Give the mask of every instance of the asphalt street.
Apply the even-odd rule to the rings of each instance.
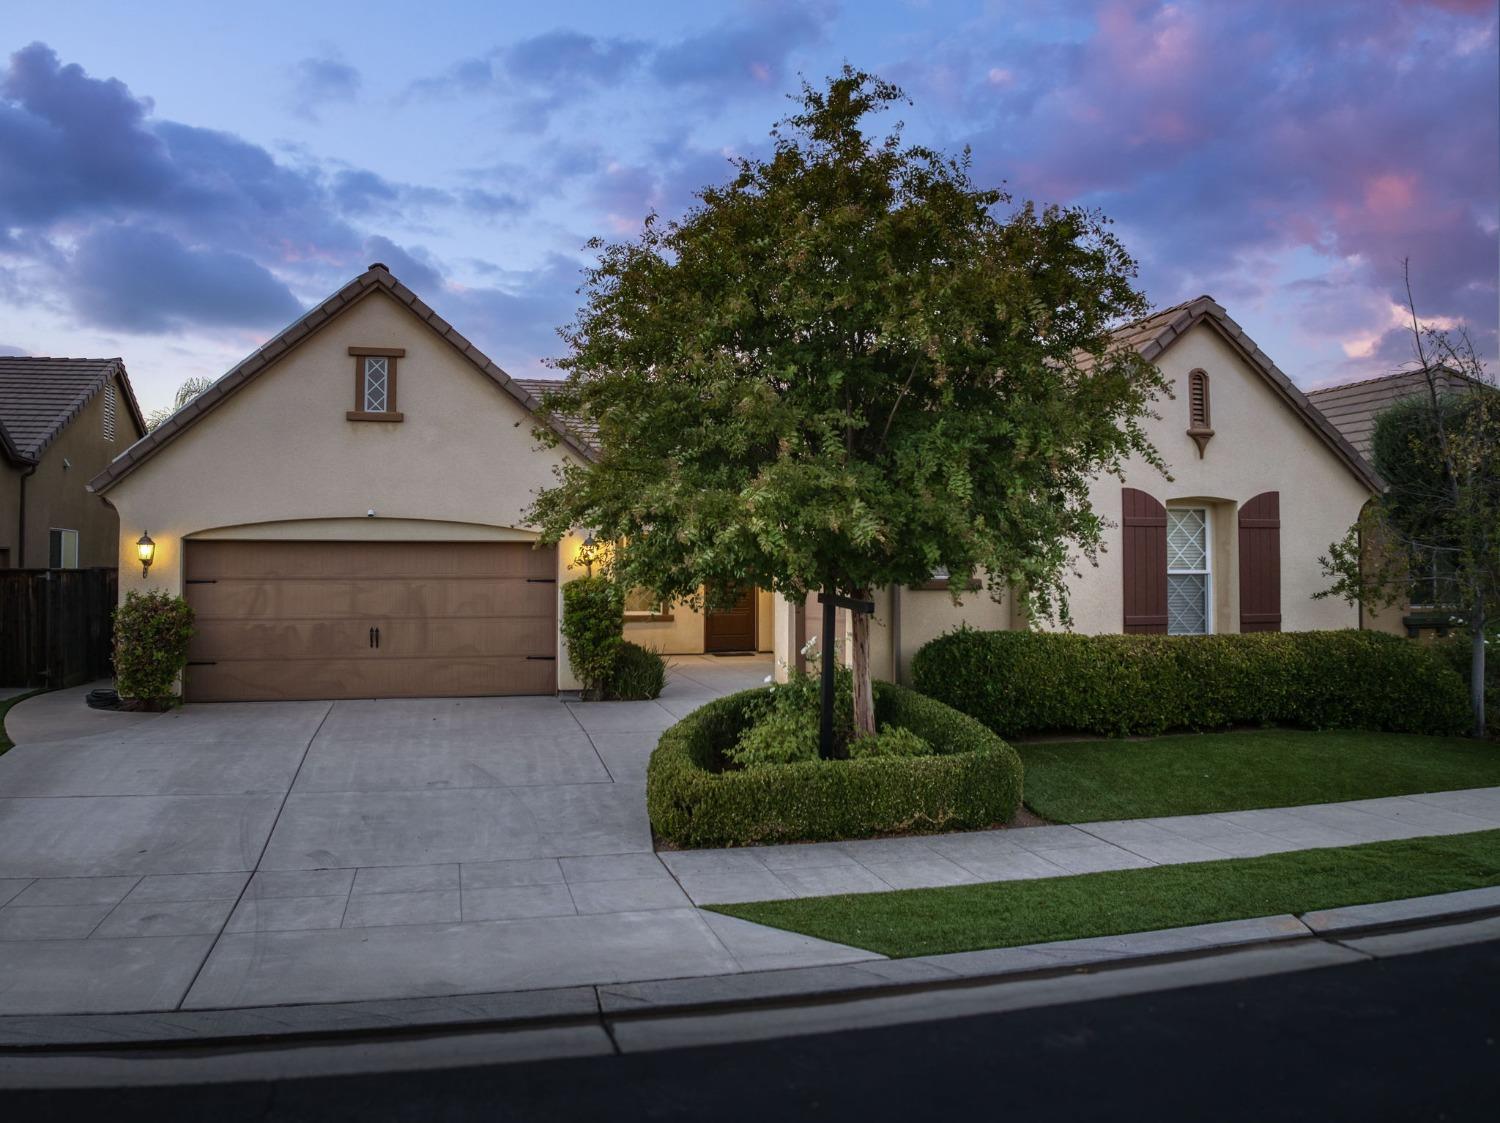
[[[753,1120],[1102,1119],[1117,1120],[1494,1120],[1500,1080],[1500,941],[1339,967],[1018,1012],[728,1046],[283,1083],[6,1094],[0,1113],[6,1120],[308,1120]]]

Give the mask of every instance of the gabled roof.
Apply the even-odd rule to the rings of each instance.
[[[124,403],[139,430],[146,428],[121,358],[87,359],[22,356],[0,356],[0,451],[16,462],[33,463],[99,391],[117,376],[124,391]]]
[[[377,262],[248,356],[154,430],[115,459],[88,484],[91,491],[104,492],[156,454],[300,344],[321,330],[346,310],[374,292],[383,292],[407,307],[428,328],[514,400],[533,413],[539,409],[539,401],[389,272],[385,264]],[[567,447],[587,460],[595,457],[590,447],[560,424],[553,422],[552,426]]]
[[[597,424],[571,415],[563,415],[560,419],[564,425],[580,439],[597,451],[599,445]],[[524,388],[532,398],[541,403],[547,394],[562,386],[564,380],[552,379],[514,379],[516,383]]]
[[[1146,360],[1154,363],[1179,339],[1199,323],[1205,324],[1218,332],[1221,336],[1270,387],[1302,422],[1340,459],[1359,480],[1374,491],[1383,491],[1384,483],[1360,453],[1292,381],[1258,346],[1210,295],[1202,295],[1191,300],[1161,310],[1116,330],[1114,338],[1135,348]]]
[[[1308,397],[1328,419],[1364,456],[1369,457],[1376,416],[1397,402],[1427,392],[1428,382],[1422,370],[1418,368],[1390,373],[1383,376],[1310,391]],[[1432,371],[1441,392],[1457,392],[1485,385],[1458,372],[1435,366]]]

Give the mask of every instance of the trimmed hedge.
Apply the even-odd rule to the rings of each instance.
[[[1469,727],[1463,681],[1427,648],[1394,635],[1355,630],[1191,636],[1107,635],[959,630],[925,644],[912,660],[915,689],[978,719],[1003,737],[1063,731],[1109,735],[1151,735],[1174,729],[1215,729],[1237,724],[1286,725],[1313,728],[1355,728],[1425,734],[1459,734]]]
[[[1011,820],[1021,802],[1023,769],[1015,750],[979,723],[942,704],[892,683],[874,683],[877,721],[910,730],[932,745],[932,755],[811,761],[741,770],[723,770],[721,753],[737,739],[764,687],[711,701],[668,729],[662,736],[647,768],[647,800],[650,819],[658,835],[681,846],[709,847],[864,837],[886,833],[980,828]]]

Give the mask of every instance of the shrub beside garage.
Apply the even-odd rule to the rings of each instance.
[[[1239,724],[1362,729],[1424,734],[1460,734],[1468,728],[1468,707],[1463,680],[1428,648],[1393,635],[1355,630],[1197,636],[1107,635],[959,630],[925,644],[912,660],[915,689],[973,717],[1004,737],[1068,731],[1104,735],[1150,735],[1172,730],[1217,729]]]
[[[997,825],[1015,817],[1022,795],[1022,765],[1013,748],[983,725],[937,701],[892,683],[874,683],[877,724],[916,733],[932,750],[925,755],[894,755],[778,764],[738,769],[727,766],[725,755],[763,707],[764,688],[723,697],[694,711],[664,733],[647,767],[647,801],[651,822],[658,835],[682,847],[708,847],[856,838],[889,833],[961,830]]]

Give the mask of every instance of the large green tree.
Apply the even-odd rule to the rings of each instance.
[[[1333,585],[1323,593],[1382,608],[1409,602],[1428,603],[1470,638],[1470,685],[1475,737],[1486,735],[1485,691],[1487,642],[1500,620],[1500,402],[1500,394],[1468,337],[1421,326],[1408,288],[1413,348],[1421,376],[1416,393],[1377,415],[1371,443],[1372,459],[1388,487],[1365,508],[1356,526],[1321,559]]]
[[[1067,613],[1063,581],[1073,559],[1096,551],[1104,523],[1088,504],[1088,481],[1134,454],[1159,462],[1140,425],[1162,383],[1156,369],[1111,339],[1110,327],[1145,310],[1130,257],[1099,215],[1079,208],[1015,206],[1004,192],[974,185],[967,151],[958,159],[902,141],[899,125],[883,139],[865,132],[869,117],[904,97],[895,86],[847,67],[822,90],[804,85],[797,110],[776,127],[769,159],[741,159],[728,183],[704,188],[681,221],[648,218],[635,242],[591,244],[599,259],[586,276],[584,306],[563,334],[572,354],[556,363],[569,377],[545,404],[554,415],[597,429],[598,461],[561,470],[558,486],[541,492],[530,514],[552,541],[581,526],[618,544],[607,563],[619,581],[669,599],[726,601],[753,585],[800,599],[812,590],[862,598],[881,586],[924,582],[938,566],[955,575],[985,574],[996,593],[1013,586],[1035,614]],[[854,616],[855,733],[873,730],[866,616]]]

